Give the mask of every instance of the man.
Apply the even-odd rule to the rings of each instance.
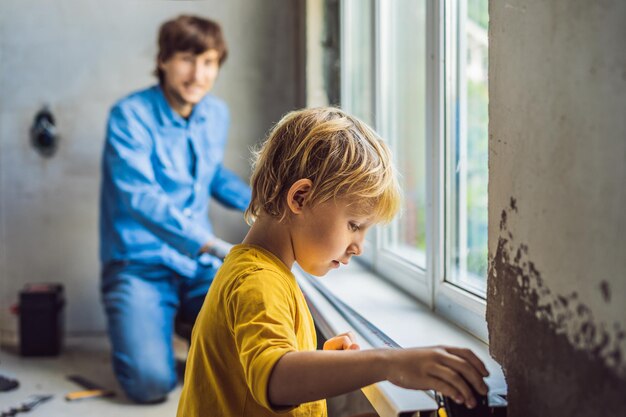
[[[102,292],[112,349],[114,373],[129,397],[140,404],[163,401],[177,381],[172,343],[173,325],[176,314],[185,321],[193,323],[216,271],[231,245],[214,236],[208,215],[210,196],[231,209],[246,210],[250,200],[250,188],[222,164],[229,122],[227,106],[209,93],[227,56],[227,48],[219,25],[213,21],[193,16],[181,16],[162,24],[160,31],[156,73],[160,84],[124,97],[110,111],[103,157],[100,221],[100,253],[102,264]]]

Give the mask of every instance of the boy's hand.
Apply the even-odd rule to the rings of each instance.
[[[464,403],[467,407],[472,408],[476,406],[476,400],[468,383],[472,385],[478,393],[486,395],[489,390],[483,380],[489,373],[480,359],[469,349],[441,346],[430,348],[418,348],[388,351],[389,357],[388,377],[386,379],[398,386],[413,389],[433,389],[450,398],[460,404]]]
[[[325,342],[323,346],[323,350],[359,350],[360,346],[356,342],[356,338],[354,334],[350,331],[341,334],[329,339]]]

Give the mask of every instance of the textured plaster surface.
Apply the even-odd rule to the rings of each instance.
[[[622,43],[626,36],[626,3],[615,0],[594,1],[521,1],[490,2],[489,254],[490,258],[487,312],[491,353],[503,365],[509,388],[509,416],[606,414],[626,416],[626,238],[626,116],[626,53]]]
[[[626,410],[626,359],[624,355],[626,344],[626,334],[623,329],[623,322],[615,322],[610,326],[595,317],[590,307],[581,300],[575,290],[565,296],[553,293],[532,260],[532,253],[525,243],[515,244],[515,237],[508,228],[507,222],[511,215],[519,215],[514,205],[516,200],[511,198],[511,206],[502,211],[497,249],[490,264],[487,313],[489,328],[491,353],[502,362],[509,386],[510,416],[564,415],[591,414],[600,410]]]

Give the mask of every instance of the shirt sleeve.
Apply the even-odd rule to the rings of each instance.
[[[248,207],[251,199],[251,191],[249,186],[234,173],[226,168],[221,164],[218,164],[216,171],[210,187],[211,196],[227,207],[243,211]]]
[[[288,408],[277,409],[270,403],[268,393],[269,379],[274,366],[283,355],[289,352],[298,350],[294,324],[294,316],[295,303],[292,296],[292,290],[278,274],[265,272],[254,275],[248,276],[238,288],[232,292],[228,302],[230,316],[236,344],[246,383],[256,402],[269,410],[285,412]]]
[[[181,210],[172,204],[168,196],[156,180],[151,157],[153,141],[147,127],[133,110],[119,105],[112,108],[108,124],[103,163],[110,173],[113,184],[119,192],[121,199],[117,204],[123,204],[137,221],[165,242],[180,252],[192,257],[197,255],[201,247],[214,236],[194,226],[192,221],[183,214]]]

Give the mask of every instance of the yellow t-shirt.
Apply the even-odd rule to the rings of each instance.
[[[316,349],[316,337],[313,321],[303,295],[291,271],[275,256],[262,248],[250,245],[237,245],[231,251],[216,275],[199,314],[192,332],[192,342],[187,361],[184,383],[176,417],[195,417],[204,416],[229,417],[300,416],[323,417],[327,416],[325,400],[302,404],[294,408],[276,410],[270,405],[267,390],[270,375],[275,364],[285,353],[293,351],[310,351]]]

